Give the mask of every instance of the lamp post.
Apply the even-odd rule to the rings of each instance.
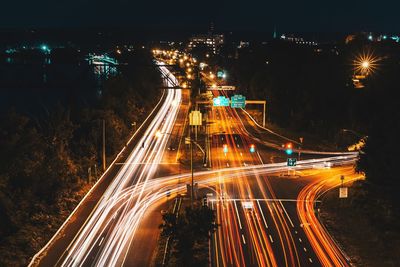
[[[368,75],[369,73],[370,68],[370,64],[369,60],[363,60],[361,63],[360,69],[361,67],[361,73],[365,75]]]
[[[185,144],[189,144],[190,146],[190,160],[191,178],[191,187],[190,192],[191,202],[191,206],[193,209],[194,190],[194,178],[193,161],[193,139],[192,141],[190,126],[189,128],[189,137],[186,137],[185,140]]]
[[[194,195],[194,177],[193,158],[193,144],[197,146],[201,150],[205,157],[205,152],[198,143],[193,140],[192,136],[192,132],[190,128],[189,131],[189,137],[186,137],[185,140],[185,144],[189,144],[190,146],[190,159],[191,179],[191,207],[193,207]],[[171,136],[174,136],[174,134],[170,133],[164,133],[160,131],[158,131],[154,134],[157,138],[161,138],[164,134],[167,134]]]
[[[105,136],[105,121],[103,118],[102,125],[102,155],[103,163],[102,161],[103,168],[103,172],[105,172],[106,168],[106,156],[105,139],[106,139]]]
[[[190,159],[191,165],[190,163],[191,167],[191,208],[193,209],[194,191],[194,178],[193,161],[193,141],[191,135],[191,131],[189,126],[190,150],[190,155],[191,161]]]
[[[366,137],[366,136],[359,133],[353,130],[349,129],[341,129],[342,132],[349,132],[355,135],[360,138],[362,138]]]

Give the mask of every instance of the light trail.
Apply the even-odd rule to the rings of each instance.
[[[186,184],[190,179],[190,174],[183,174],[181,175],[175,175],[154,179],[147,182],[143,181],[125,188],[117,195],[102,204],[101,209],[108,208],[108,214],[107,219],[101,229],[105,230],[112,223],[116,216],[120,216],[120,212],[124,207],[130,203],[132,197],[137,198],[139,193],[142,192],[142,198],[136,202],[135,208],[126,213],[124,217],[131,218],[131,220],[122,220],[132,227],[131,234],[133,235],[137,229],[141,219],[148,208],[164,198],[168,190],[172,195],[186,191]],[[202,172],[201,174],[195,173],[200,187],[215,185],[216,178],[220,179],[225,183],[230,181],[237,180],[244,176],[251,176],[255,173],[260,174],[271,174],[285,171],[287,167],[276,167],[275,164],[265,164],[260,166],[244,167],[240,167],[236,168],[236,173],[232,173],[228,170],[217,170]],[[344,164],[354,163],[354,160],[341,159],[333,158],[320,159],[317,161],[325,161],[330,162],[334,165],[340,166]],[[116,265],[120,265],[117,260],[118,254],[113,254],[116,252],[113,248],[116,244],[108,245],[105,254],[113,258]],[[96,236],[97,237],[89,248],[89,250],[95,248],[101,238],[104,231],[100,231]],[[311,167],[315,162],[308,159],[309,163],[304,163],[303,166],[306,169]],[[72,266],[81,266],[84,264],[73,262]],[[127,242],[133,236],[124,235]],[[104,240],[101,247],[105,246]],[[87,254],[82,258],[87,259]],[[125,230],[127,228],[121,227]]]
[[[132,239],[147,208],[151,202],[157,199],[157,194],[148,196],[146,192],[147,184],[154,175],[158,164],[161,160],[168,141],[169,135],[156,136],[156,132],[168,133],[172,130],[179,108],[181,100],[181,90],[169,89],[164,102],[143,136],[133,150],[119,172],[106,190],[91,216],[68,249],[68,253],[61,260],[61,266],[81,266],[87,264],[102,266],[115,266],[122,265]],[[177,82],[166,67],[160,66],[161,71],[166,80],[168,87],[176,86]],[[102,244],[98,247],[99,239]]]
[[[242,165],[257,164],[263,160],[258,153],[252,154],[243,149],[248,148],[255,138],[248,132],[243,123],[235,111],[229,108],[215,108],[211,114],[215,132],[220,133],[213,144],[214,148],[212,165],[219,169],[219,176],[215,181],[219,195],[232,194],[253,203],[252,212],[244,215],[245,220],[241,219],[235,201],[224,200],[222,205],[215,205],[217,213],[217,223],[221,224],[221,227],[214,236],[216,262],[222,262],[224,266],[228,263],[232,264],[232,259],[239,259],[232,265],[249,266],[301,266],[303,262],[311,259],[306,249],[296,243],[294,224],[282,202],[275,194],[269,180],[265,175],[268,171],[260,170],[260,165],[247,167],[253,171],[247,174],[241,173],[223,174],[224,166],[231,166],[230,171],[238,168],[243,170]],[[323,152],[308,150],[301,150],[306,153],[324,155],[333,155],[338,164],[353,164],[359,154],[344,152]],[[294,169],[299,170],[307,166],[313,169],[323,169],[330,168],[332,163],[325,159],[319,160],[314,159],[301,162]],[[272,199],[264,204],[268,207],[271,228],[261,221],[261,216],[266,221],[260,203],[252,195],[261,193],[263,199]],[[266,164],[272,169],[284,171],[288,170],[285,162],[273,164]],[[282,150],[281,146],[257,139],[255,140],[275,149]],[[274,229],[277,239],[266,233],[268,229]],[[248,177],[255,177],[256,186],[250,185]],[[229,152],[222,153],[222,146],[227,147]],[[229,181],[227,177],[232,177],[234,182]],[[236,242],[242,238],[245,242]],[[295,202],[306,202],[299,199]],[[228,189],[227,183],[231,184]],[[277,241],[272,245],[274,239]]]
[[[157,132],[170,133],[177,116],[181,100],[181,90],[168,89],[164,102],[142,137],[105,192],[86,222],[60,259],[57,265],[66,266],[81,266],[85,265],[102,266],[123,266],[128,252],[143,217],[148,208],[161,201],[168,190],[173,195],[185,191],[191,174],[174,175],[153,179],[157,167],[160,163],[170,135],[166,134],[156,136]],[[229,123],[222,125],[227,133],[225,141],[233,153],[228,157],[218,150],[213,156],[213,166],[219,169],[208,171],[196,172],[194,176],[201,187],[216,186],[216,192],[221,196],[226,196],[226,187],[233,182],[232,190],[245,199],[251,199],[255,207],[254,212],[241,221],[249,227],[238,225],[239,215],[230,201],[221,201],[221,205],[217,205],[217,219],[223,221],[224,236],[220,232],[216,246],[216,254],[223,253],[222,257],[216,259],[217,265],[235,265],[242,266],[249,265],[249,258],[263,266],[279,266],[278,262],[272,246],[273,240],[271,235],[266,233],[266,229],[275,227],[279,236],[286,266],[299,266],[296,247],[285,216],[280,211],[281,207],[268,182],[266,190],[262,189],[261,181],[267,181],[262,175],[277,173],[287,171],[286,162],[269,164],[257,164],[262,158],[253,156],[243,152],[244,147],[248,147],[249,139],[239,137],[244,144],[238,147],[232,133],[239,133],[245,138],[245,129]],[[332,166],[353,165],[358,154],[341,153],[334,157],[298,161],[298,165],[291,169],[300,170],[314,168],[324,168],[327,162]],[[245,178],[253,177],[259,185],[263,199],[273,199],[272,205],[267,205],[272,221],[269,227],[259,202],[254,196],[253,190]],[[166,67],[159,66],[163,76],[167,78],[168,87],[175,87],[177,82]],[[225,110],[220,116],[226,121],[236,115]],[[298,203],[313,203],[316,199],[303,200],[299,197]],[[244,161],[257,163],[253,165],[242,166]],[[221,168],[221,166],[233,166],[229,168]],[[250,252],[243,245],[251,248]],[[236,117],[232,122],[240,120]]]
[[[316,216],[315,209],[315,203],[319,197],[325,193],[329,189],[337,187],[341,184],[338,174],[334,176],[323,180],[318,180],[306,186],[299,194],[298,199],[306,200],[307,201],[297,202],[297,212],[306,234],[315,252],[323,266],[335,266],[339,267],[344,266],[350,266],[347,258],[323,227]],[[350,178],[345,182],[351,182],[364,177],[363,175],[355,174],[354,169],[350,166],[346,171],[341,173]]]

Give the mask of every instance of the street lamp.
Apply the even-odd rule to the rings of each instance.
[[[376,57],[370,52],[363,52],[362,54],[358,55],[355,59],[353,64],[355,72],[364,76],[366,76],[373,72],[377,69],[378,65],[379,64],[377,64],[380,59]]]
[[[363,61],[361,65],[363,69],[368,69],[370,64],[369,61],[365,60],[366,61]]]
[[[359,139],[357,142],[357,143],[351,145],[347,148],[349,151],[360,150],[365,144],[366,140],[368,137],[367,135],[363,135],[353,130],[349,129],[341,129],[342,132],[348,132],[352,134],[358,138]]]
[[[362,138],[366,137],[366,136],[359,133],[353,130],[349,129],[341,129],[342,132],[349,132],[355,135],[360,138]]]

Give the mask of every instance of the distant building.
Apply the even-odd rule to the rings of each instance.
[[[318,43],[314,41],[310,41],[306,40],[302,37],[295,36],[292,34],[286,35],[288,34],[282,34],[280,38],[282,40],[286,41],[291,42],[302,45],[314,45],[312,46],[318,45]]]
[[[210,33],[206,34],[201,34],[192,36],[189,40],[188,49],[189,51],[195,48],[200,46],[209,48],[212,52],[212,53],[216,54],[219,53],[219,49],[224,43],[224,35],[222,34],[217,34]]]
[[[246,41],[240,41],[239,45],[238,46],[239,50],[241,48],[245,48],[250,46],[250,42]]]

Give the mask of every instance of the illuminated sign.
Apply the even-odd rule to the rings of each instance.
[[[240,95],[235,95],[231,97],[231,107],[234,108],[245,108],[246,100],[246,98],[244,96]]]
[[[218,96],[217,98],[213,98],[213,106],[218,107],[229,106],[229,99],[223,96]]]
[[[235,90],[235,86],[222,86],[214,85],[216,86],[211,86],[206,89],[208,90]]]

